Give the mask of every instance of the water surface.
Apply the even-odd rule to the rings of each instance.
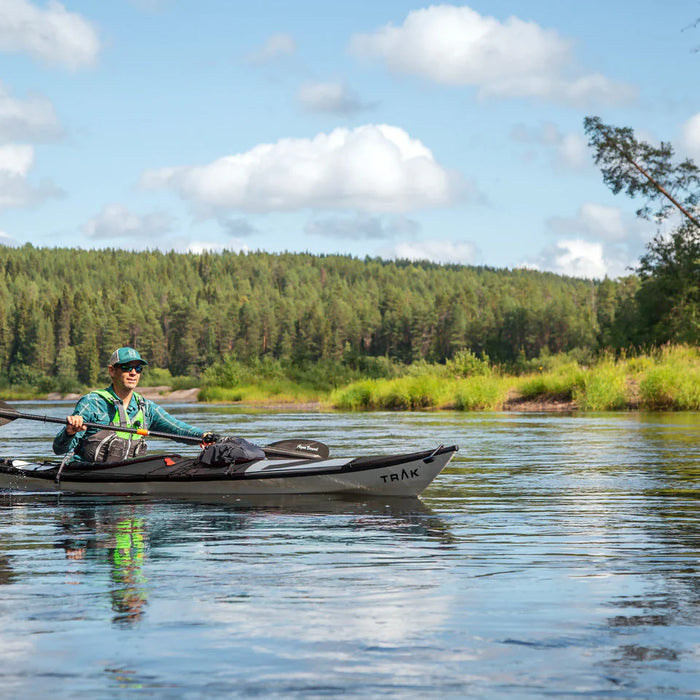
[[[185,501],[135,498],[5,494],[0,497],[0,652],[0,693],[5,697],[123,697],[139,691],[166,698],[230,697],[371,698],[551,697],[680,698],[700,696],[700,500],[700,417],[693,414],[544,415],[534,414],[244,412],[230,407],[174,405],[171,412],[194,424],[264,443],[298,435],[328,442],[335,456],[413,451],[442,444],[460,444],[459,456],[420,499],[356,499],[321,497],[231,498]],[[47,456],[56,426],[17,420],[0,431],[0,456]],[[18,411],[64,416],[70,405],[17,403]],[[150,443],[153,450],[174,447],[162,441]]]

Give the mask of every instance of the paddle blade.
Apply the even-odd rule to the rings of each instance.
[[[0,400],[0,427],[15,420],[19,417],[19,413],[9,405],[3,401]]]
[[[314,440],[302,439],[287,439],[271,443],[265,447],[277,448],[281,450],[287,450],[313,457],[326,458],[329,456],[329,447],[323,443]]]

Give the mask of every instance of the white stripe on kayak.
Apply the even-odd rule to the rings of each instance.
[[[330,468],[331,469],[338,469],[349,464],[355,458],[336,458],[338,459],[312,460],[301,463],[297,460],[281,462],[280,460],[262,460],[252,465],[245,470],[244,474],[251,474],[263,472],[267,473],[314,470]]]

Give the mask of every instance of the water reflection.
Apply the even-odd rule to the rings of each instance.
[[[249,549],[256,545],[270,551],[273,557],[306,557],[306,550],[298,551],[295,544],[298,522],[314,534],[304,533],[307,540],[318,543],[320,553],[312,548],[315,556],[330,554],[336,567],[338,560],[333,553],[357,542],[364,542],[371,556],[390,543],[391,547],[380,553],[379,565],[392,563],[400,554],[402,541],[417,547],[422,542],[434,542],[435,546],[452,547],[455,543],[449,525],[418,499],[356,499],[340,496],[298,496],[194,497],[189,499],[156,501],[143,497],[96,497],[36,494],[11,494],[3,499],[14,515],[30,513],[41,518],[43,528],[53,522],[53,535],[42,542],[32,542],[33,551],[39,560],[49,555],[41,552],[43,546],[63,551],[66,563],[64,581],[75,586],[86,585],[93,588],[107,570],[110,583],[97,586],[108,594],[114,624],[124,626],[141,622],[148,613],[149,599],[161,587],[152,571],[160,570],[176,556],[179,568],[194,550],[193,560],[205,555],[198,573],[215,579],[221,573],[209,567],[216,562],[230,563],[231,557],[258,556],[259,552]],[[251,579],[245,571],[237,571],[238,578],[251,588],[261,585],[261,572],[256,566]],[[28,543],[19,537],[8,549],[23,549]],[[15,575],[8,564],[6,582],[11,584]],[[24,561],[27,568],[22,575],[31,575],[31,563]],[[220,601],[229,599],[227,594],[218,597]],[[325,580],[325,573],[316,576]]]
[[[455,460],[419,500],[302,496],[163,500],[111,497],[3,496],[0,500],[1,649],[7,654],[4,690],[13,696],[49,692],[67,697],[76,684],[92,697],[109,697],[128,689],[150,689],[154,695],[178,697],[375,697],[379,698],[548,697],[695,697],[700,686],[697,635],[700,613],[700,444],[696,439],[700,416],[624,414],[602,416],[485,414],[377,414],[321,416],[294,413],[231,415],[225,407],[183,407],[179,417],[260,438],[306,435],[333,445],[334,454],[408,450],[447,441],[463,446]],[[49,685],[61,673],[63,692]]]
[[[0,558],[0,585],[7,585],[12,583],[15,577],[12,568],[9,557],[2,555]]]
[[[89,567],[70,569],[71,583],[81,584],[106,562],[109,566],[110,585],[109,590],[111,606],[114,613],[113,620],[116,624],[134,624],[142,617],[148,598],[147,579],[144,574],[148,537],[144,517],[134,517],[133,508],[127,507],[110,510],[97,506],[81,505],[74,509],[69,506],[61,507],[57,514],[58,524],[54,547],[62,548],[68,561],[75,562],[85,562]]]

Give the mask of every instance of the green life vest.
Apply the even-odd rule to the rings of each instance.
[[[147,449],[144,436],[124,431],[101,430],[83,439],[76,451],[84,460],[92,462],[105,462],[110,463],[119,462],[143,455]],[[145,428],[145,417],[144,413],[145,401],[142,396],[134,392],[138,408],[136,415],[131,420],[127,414],[123,402],[106,390],[97,390],[93,392],[114,406],[115,413],[111,424],[115,426],[129,428]]]
[[[133,419],[129,419],[122,401],[117,398],[107,390],[96,390],[92,392],[100,396],[109,402],[115,407],[116,411],[111,424],[116,426],[132,428],[145,428],[145,418],[143,409],[145,405],[145,401],[141,395],[135,392],[132,393],[137,402],[138,410]],[[131,433],[117,431],[116,435],[121,438],[127,439],[133,441],[141,439],[143,436]]]

